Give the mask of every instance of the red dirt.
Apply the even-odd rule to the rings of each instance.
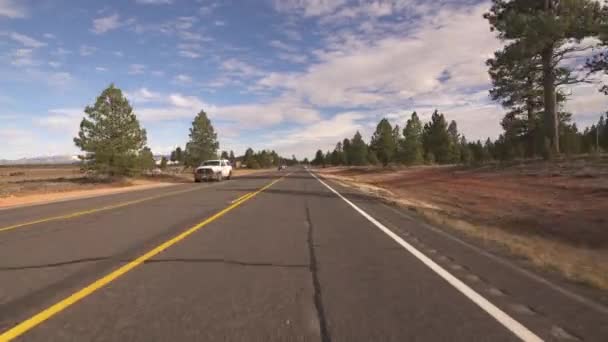
[[[536,162],[513,165],[507,167],[487,166],[475,168],[451,167],[420,167],[383,169],[377,168],[325,169],[326,173],[348,177],[356,181],[387,189],[400,197],[426,202],[438,207],[450,216],[470,222],[494,226],[514,232],[537,235],[579,246],[602,249],[608,247],[608,159],[579,159],[552,163]]]

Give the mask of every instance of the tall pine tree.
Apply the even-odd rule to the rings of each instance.
[[[86,153],[78,157],[83,161],[83,167],[100,173],[112,175],[126,175],[138,172],[139,164],[138,159],[146,143],[146,130],[141,128],[136,116],[128,101],[123,95],[121,90],[112,84],[101,93],[93,106],[87,106],[84,111],[86,115],[81,122],[78,137],[74,138],[74,144]]]
[[[193,121],[189,136],[190,140],[186,145],[186,166],[197,167],[205,160],[217,158],[217,151],[219,147],[219,143],[217,140],[217,136],[212,125],[205,112],[202,109],[197,115]]]

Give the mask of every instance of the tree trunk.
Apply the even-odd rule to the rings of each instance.
[[[552,152],[559,154],[559,125],[556,108],[556,93],[555,78],[553,64],[553,47],[552,45],[544,49],[542,54],[543,72],[544,104],[544,120],[546,127],[546,134],[550,141]]]
[[[554,45],[550,43],[542,52],[543,76],[544,102],[544,120],[546,127],[546,134],[550,141],[552,152],[559,155],[559,123],[556,108],[556,92],[554,68],[553,66],[554,62],[553,54],[554,50]],[[545,12],[553,12],[554,8],[553,0],[545,0]]]

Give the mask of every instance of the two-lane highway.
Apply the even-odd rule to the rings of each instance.
[[[484,257],[482,253],[409,218],[405,214],[364,195],[321,180],[302,168],[288,172],[272,172],[221,183],[182,185],[161,190],[126,194],[0,211],[0,341],[16,338],[26,341],[434,341],[608,340],[607,316],[602,305],[596,305],[560,286],[549,286],[499,258]]]

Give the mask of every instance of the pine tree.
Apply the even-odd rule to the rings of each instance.
[[[112,84],[101,93],[93,106],[87,106],[84,111],[86,115],[81,122],[78,137],[74,138],[74,142],[85,154],[78,157],[83,161],[83,167],[100,173],[112,175],[126,175],[137,172],[137,158],[146,143],[146,130],[141,128],[136,116],[128,101],[123,95],[121,90]]]
[[[377,156],[375,151],[371,150],[370,150],[368,154],[368,160],[369,164],[373,165],[377,165],[381,162],[380,161]]]
[[[342,143],[343,155],[343,164],[346,165],[351,165],[351,161],[348,157],[352,154],[350,140],[346,138],[345,138]]]
[[[138,169],[147,171],[152,170],[155,166],[155,162],[154,157],[152,152],[149,147],[144,147],[139,153],[137,160]]]
[[[227,151],[222,151],[221,154],[220,159],[228,160],[229,159],[229,155]]]
[[[361,135],[358,130],[350,142],[349,152],[348,159],[351,165],[358,165],[356,166],[365,165],[368,163],[368,148],[367,144],[363,140]]]
[[[393,133],[393,129],[391,125],[388,120],[384,118],[379,122],[373,135],[371,139],[370,146],[370,150],[376,154],[377,158],[382,164],[383,166],[387,166],[393,159],[396,149],[396,145]]]
[[[425,124],[424,126],[422,139],[425,153],[427,160],[432,156],[433,161],[441,164],[450,162],[450,137],[447,128],[447,124],[444,115],[435,110],[431,117],[431,121]]]
[[[171,152],[170,157],[170,161],[174,163],[175,162],[177,161],[176,154],[175,150],[174,150],[172,151]]]
[[[184,164],[185,158],[183,151],[181,148],[182,147],[177,147],[175,151],[176,159],[177,160],[179,164]]]
[[[167,168],[168,160],[164,155],[161,160],[160,167],[163,170]]]
[[[325,164],[325,158],[323,153],[322,150],[318,150],[315,155],[315,158],[311,161],[312,165],[319,166],[321,166]]]
[[[512,44],[516,44],[523,59],[529,61],[531,57],[540,59],[542,78],[545,129],[553,153],[559,153],[559,121],[557,109],[557,94],[556,90],[559,84],[572,84],[582,81],[571,72],[577,65],[569,69],[561,68],[563,59],[571,57],[572,53],[579,53],[591,47],[582,47],[576,44],[586,37],[592,37],[599,34],[601,25],[605,20],[605,16],[602,12],[600,3],[592,0],[493,0],[493,5],[485,17],[489,22],[493,31],[497,31],[499,38]]]
[[[205,112],[201,110],[197,115],[192,123],[189,136],[190,140],[186,146],[186,165],[192,167],[198,166],[205,160],[217,158],[217,152],[219,145],[216,134],[212,125]]]
[[[457,125],[456,121],[452,120],[449,125],[447,130],[449,137],[449,152],[448,161],[451,163],[459,163],[461,158],[460,154],[461,150],[460,145],[460,136],[458,132]]]
[[[422,130],[422,124],[418,117],[417,113],[413,112],[410,119],[407,121],[406,126],[403,131],[404,140],[403,141],[403,161],[407,164],[418,164],[423,162]]]
[[[229,154],[229,159],[232,166],[236,165],[235,162],[236,162],[236,158],[234,152],[231,150]]]

